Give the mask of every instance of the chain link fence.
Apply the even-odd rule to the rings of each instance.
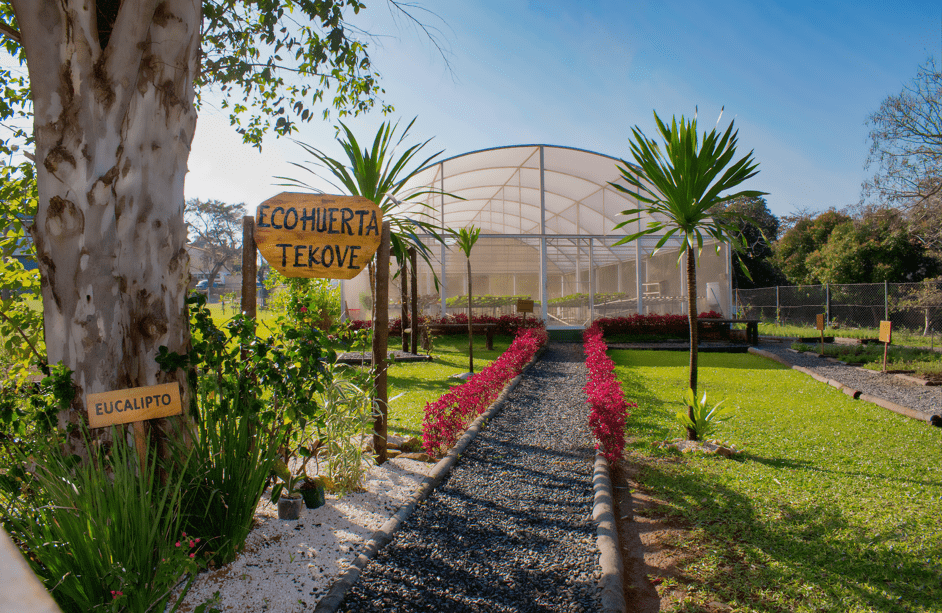
[[[817,314],[824,313],[829,324],[853,328],[879,328],[880,320],[892,321],[894,329],[904,329],[923,335],[942,332],[942,281],[935,280],[918,283],[834,284],[799,286],[782,286],[754,289],[738,289],[734,291],[738,316],[781,325],[815,326]]]

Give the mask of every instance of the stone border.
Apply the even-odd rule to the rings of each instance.
[[[609,463],[600,453],[595,458],[593,481],[594,494],[593,517],[597,525],[597,545],[599,549],[599,563],[602,573],[599,583],[601,594],[601,613],[626,613],[627,609],[622,579],[623,563],[618,541],[618,536],[613,507],[613,490],[609,470]]]
[[[907,417],[929,423],[933,416],[878,397],[863,393],[839,382],[822,376],[810,369],[789,363],[788,361],[772,353],[752,347],[750,347],[749,352],[758,356],[773,360],[800,372],[806,374],[819,381],[835,387],[854,399],[860,399]]]
[[[516,377],[509,382],[491,406],[472,423],[448,454],[435,465],[432,472],[422,483],[408,500],[374,534],[348,568],[332,584],[327,594],[318,601],[314,609],[314,613],[334,613],[338,611],[347,592],[356,582],[369,561],[392,540],[394,533],[401,525],[444,479],[450,472],[462,454],[487,421],[495,416],[502,408],[509,395],[519,383],[523,376],[539,359],[545,350],[545,344],[536,353]]]

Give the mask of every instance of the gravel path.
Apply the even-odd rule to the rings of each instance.
[[[924,386],[908,382],[892,375],[871,371],[854,366],[832,362],[813,356],[787,351],[790,343],[776,343],[760,342],[759,349],[778,355],[792,364],[810,369],[821,375],[867,394],[878,397],[929,415],[942,413],[942,386]]]
[[[471,444],[448,478],[401,527],[391,543],[370,562],[343,602],[340,611],[408,612],[412,611],[459,612],[595,611],[599,609],[597,551],[592,517],[594,448],[587,422],[587,411],[583,389],[586,373],[581,345],[552,343],[541,359],[527,372],[500,412]]]

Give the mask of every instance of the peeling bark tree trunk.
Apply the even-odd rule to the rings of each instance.
[[[688,316],[690,331],[689,388],[693,390],[695,397],[697,388],[698,348],[698,325],[696,293],[696,259],[694,249],[688,246],[686,251],[687,263]],[[688,427],[687,430],[688,440],[698,441],[696,431]],[[694,407],[688,407],[688,414],[692,422],[694,418]]]
[[[78,395],[70,408],[59,415],[60,427],[85,418],[85,394],[178,380],[184,392],[183,406],[189,406],[184,373],[163,374],[154,359],[160,346],[183,353],[190,346],[186,299],[189,271],[184,220],[184,178],[197,116],[193,104],[201,15],[200,0],[124,0],[106,3],[87,0],[12,0],[27,58],[34,105],[34,123],[39,201],[32,232],[40,268],[44,308],[45,337],[49,364],[62,362],[73,370]],[[179,417],[155,422],[161,431],[179,424]],[[80,440],[72,440],[80,453]]]

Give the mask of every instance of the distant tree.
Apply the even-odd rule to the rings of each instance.
[[[216,276],[221,268],[234,260],[240,261],[242,250],[243,218],[245,211],[245,203],[227,204],[217,200],[202,201],[198,199],[191,199],[186,202],[185,211],[190,244],[200,249],[207,258],[211,266],[208,278],[209,288],[212,288]]]
[[[833,229],[840,224],[851,221],[851,216],[831,209],[814,217],[803,217],[796,222],[792,226],[774,245],[774,264],[785,276],[790,284],[816,284],[821,282],[808,265],[808,257],[827,243]]]
[[[917,71],[916,78],[898,94],[888,96],[877,111],[868,117],[871,145],[866,167],[875,167],[874,175],[863,184],[863,197],[878,205],[895,207],[907,212],[907,219],[918,239],[931,249],[942,250],[942,213],[939,208],[942,203],[942,74],[931,57]]]
[[[819,283],[855,283],[916,282],[935,275],[939,270],[939,263],[927,255],[924,246],[912,239],[899,212],[892,209],[870,214],[859,220],[849,220],[835,225],[826,242],[808,256],[807,265],[811,276]]]
[[[467,265],[468,291],[468,331],[469,353],[469,372],[474,374],[473,363],[473,338],[472,315],[472,287],[471,264],[470,260],[472,250],[480,235],[481,229],[473,227],[459,229],[456,234],[457,246],[466,257]]]
[[[780,220],[770,212],[765,199],[761,197],[744,197],[723,203],[714,210],[713,214],[722,216],[724,212],[732,212],[742,216],[730,218],[730,223],[738,229],[737,237],[745,246],[743,250],[737,254],[741,266],[733,266],[733,277],[734,287],[745,288],[769,287],[785,283],[785,276],[773,261],[772,245],[778,238]]]

